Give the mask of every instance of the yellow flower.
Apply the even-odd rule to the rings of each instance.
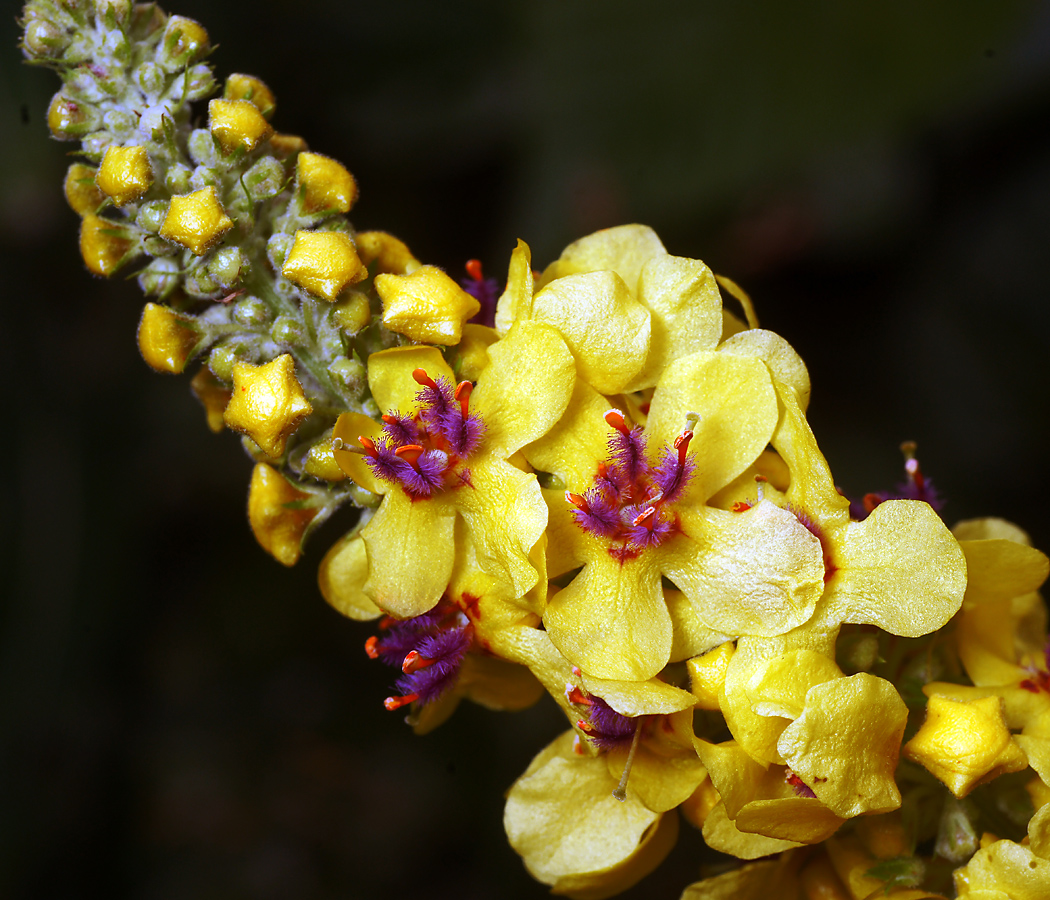
[[[369,383],[375,402],[387,412],[384,433],[374,421],[362,415],[343,414],[333,432],[342,443],[336,459],[356,484],[384,496],[381,507],[362,533],[368,551],[369,577],[365,592],[383,609],[399,618],[419,615],[435,605],[449,582],[455,557],[455,529],[458,518],[465,524],[483,571],[510,584],[519,598],[537,583],[539,574],[528,556],[545,530],[547,514],[536,477],[507,461],[523,445],[540,437],[562,416],[576,374],[571,356],[555,330],[537,323],[524,323],[490,349],[491,360],[474,389],[465,381],[452,391],[453,373],[436,348],[412,346],[382,351],[368,358]]]
[[[376,291],[383,303],[383,323],[388,329],[404,335],[416,342],[445,345],[459,344],[464,323],[480,311],[480,303],[444,272],[433,266],[422,266],[405,275],[389,274],[377,274],[374,281]]]
[[[1027,847],[1005,840],[998,840],[977,851],[967,864],[953,873],[958,900],[1043,900],[1050,895],[1050,861],[1037,856]]]
[[[678,821],[677,814],[653,812],[629,789],[625,801],[619,801],[611,794],[617,783],[602,757],[580,756],[573,751],[574,735],[570,730],[539,753],[508,792],[504,823],[511,846],[519,853],[531,874],[558,894],[599,900],[629,888],[651,871],[667,856],[677,839]]]

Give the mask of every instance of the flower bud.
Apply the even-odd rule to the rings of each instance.
[[[227,383],[232,382],[233,367],[247,356],[247,349],[242,343],[228,341],[214,347],[208,356],[207,368],[221,381]]]
[[[182,194],[189,193],[191,189],[191,182],[193,171],[187,166],[181,163],[176,163],[168,168],[165,178],[165,187],[169,193],[176,194]]]
[[[208,273],[225,288],[230,288],[240,279],[242,270],[247,268],[247,261],[238,247],[227,246],[217,250],[208,264]]]
[[[315,478],[331,482],[343,481],[347,476],[340,467],[334,456],[331,435],[324,440],[317,442],[310,450],[303,465],[303,471]]]
[[[202,57],[210,47],[206,30],[194,20],[180,16],[171,16],[168,20],[164,34],[156,52],[157,63],[167,71],[173,73]]]
[[[100,162],[106,150],[113,142],[113,136],[110,132],[102,130],[88,135],[81,140],[80,153],[84,156],[95,162]]]
[[[228,427],[243,433],[256,442],[267,455],[276,458],[284,454],[287,440],[313,410],[295,374],[295,364],[292,355],[286,353],[260,366],[238,361],[233,367],[233,394],[223,416]]]
[[[195,190],[200,190],[204,188],[221,188],[222,178],[220,172],[214,168],[202,165],[198,165],[193,171],[190,181],[191,187]]]
[[[272,117],[275,107],[275,96],[266,84],[254,76],[240,73],[235,73],[228,76],[225,83],[223,94],[223,100],[242,100],[250,102],[268,119]]]
[[[257,202],[276,196],[281,190],[285,181],[285,173],[283,165],[275,158],[271,156],[263,156],[245,172],[242,181],[253,201]]]
[[[234,307],[233,316],[238,323],[247,328],[257,327],[263,325],[270,319],[271,311],[268,305],[258,297],[253,295],[248,295],[240,299]]]
[[[187,149],[190,157],[197,165],[214,166],[218,160],[218,156],[214,137],[208,129],[201,128],[192,130],[187,140]]]
[[[224,430],[223,412],[231,397],[232,391],[215,377],[206,365],[200,369],[190,382],[192,391],[205,408],[206,418],[209,429],[216,434]]]
[[[357,184],[349,171],[338,161],[316,153],[303,152],[298,155],[296,167],[297,179],[303,210],[309,213],[348,213],[358,196]]]
[[[168,211],[160,231],[161,237],[187,248],[199,256],[207,252],[235,224],[222,207],[214,188],[208,187],[189,194],[176,196],[171,199]]]
[[[215,299],[222,293],[222,285],[214,276],[209,273],[206,266],[200,265],[188,270],[185,274],[183,284],[187,294],[194,297],[208,299]]]
[[[32,55],[42,57],[56,57],[61,55],[63,50],[70,44],[70,36],[65,30],[54,23],[44,18],[34,18],[27,22],[23,38],[23,44],[26,51]]]
[[[367,295],[355,290],[350,290],[343,293],[333,307],[331,314],[332,322],[348,337],[353,336],[368,324],[371,319],[370,305]]]
[[[159,372],[178,374],[182,372],[204,335],[197,322],[192,317],[181,315],[168,308],[150,302],[145,306],[138,330],[138,342],[140,351],[146,363]]]
[[[148,296],[167,297],[179,284],[181,280],[181,273],[180,268],[176,260],[169,258],[153,259],[140,273],[137,280],[141,290]]]
[[[138,199],[153,185],[153,174],[147,149],[143,146],[134,146],[124,147],[110,146],[107,150],[96,176],[96,184],[103,193],[112,198],[116,205],[121,206]]]
[[[202,63],[194,66],[187,71],[184,90],[185,99],[192,102],[202,99],[215,91],[217,85],[211,69],[208,65]]]
[[[367,270],[358,257],[352,240],[346,235],[333,232],[313,232],[300,230],[296,232],[292,248],[285,261],[281,271],[285,278],[312,294],[333,302],[345,287],[367,277]]]
[[[98,111],[93,105],[73,100],[60,92],[54,95],[47,113],[47,122],[52,135],[59,140],[71,140],[89,133],[97,129],[101,121]]]
[[[271,236],[268,241],[266,246],[267,257],[274,269],[279,270],[283,267],[285,261],[292,247],[294,240],[291,235],[278,233]]]
[[[350,359],[344,356],[335,359],[328,367],[328,372],[336,382],[340,384],[352,395],[361,394],[367,382],[367,371],[364,365],[357,359]]]
[[[286,346],[293,346],[302,342],[302,329],[300,323],[292,317],[287,315],[281,315],[276,318],[271,328],[271,337],[276,343]]]
[[[129,20],[132,6],[130,0],[96,0],[96,17],[110,28],[121,27],[125,26]]]
[[[169,257],[178,252],[178,248],[168,243],[161,238],[155,235],[148,235],[143,239],[142,246],[145,253],[152,257]]]
[[[131,113],[121,109],[110,109],[103,115],[103,123],[106,129],[115,136],[123,140],[135,134],[137,130],[138,119]]]
[[[272,128],[257,107],[247,100],[212,100],[209,104],[209,129],[225,154],[229,154],[238,149],[249,152],[272,133]]]
[[[308,149],[306,141],[299,136],[295,135],[278,133],[271,136],[269,142],[271,148],[278,157],[285,158],[291,157]]]
[[[410,274],[422,265],[412,254],[406,244],[392,235],[378,231],[356,233],[355,240],[360,257],[365,264],[369,266],[374,262],[373,274],[389,273],[394,274]]]
[[[168,207],[168,202],[164,200],[155,200],[144,204],[140,208],[136,216],[136,225],[144,231],[154,235],[158,232],[166,215]]]
[[[130,256],[135,244],[125,227],[110,219],[106,219],[93,214],[89,214],[83,217],[80,233],[80,251],[85,264],[90,271],[97,275],[108,277],[117,271]]]
[[[96,212],[105,199],[95,183],[96,170],[92,167],[79,163],[74,163],[67,171],[64,186],[64,191],[68,204],[78,215],[83,216]]]
[[[157,64],[151,61],[146,61],[135,69],[132,76],[133,80],[145,94],[154,96],[160,94],[167,85],[167,75]]]
[[[321,509],[304,505],[311,495],[296,488],[275,469],[265,463],[258,463],[254,469],[250,486],[248,511],[251,528],[260,545],[279,562],[286,566],[293,566],[301,556],[303,537],[308,526]]]

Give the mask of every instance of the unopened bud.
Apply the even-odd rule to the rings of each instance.
[[[233,246],[226,246],[216,251],[208,264],[208,273],[225,288],[230,288],[241,278],[242,269],[246,269],[246,261],[240,249]]]
[[[101,123],[101,118],[93,105],[80,101],[75,101],[60,92],[55,94],[48,109],[47,120],[50,131],[55,138],[61,140],[71,140],[89,133],[97,129]]]
[[[134,81],[146,95],[158,95],[163,91],[167,83],[167,77],[163,70],[155,62],[147,61],[136,68],[132,76]]]
[[[213,347],[209,355],[207,364],[212,373],[220,380],[227,383],[232,381],[233,366],[247,357],[247,350],[242,343],[226,342]]]
[[[180,268],[176,260],[169,258],[161,258],[152,260],[139,274],[138,281],[141,290],[148,296],[166,297],[178,286],[181,280]]]
[[[199,165],[210,166],[215,165],[218,157],[213,136],[208,129],[198,128],[191,132],[187,141],[187,149],[190,156],[195,163]]]
[[[131,5],[130,0],[96,0],[96,17],[104,23],[107,27],[112,28],[125,26],[130,19]]]
[[[154,235],[159,231],[167,212],[168,202],[163,200],[154,200],[142,205],[138,212],[135,220],[138,227]]]
[[[65,30],[45,18],[36,18],[29,21],[26,26],[23,41],[25,49],[32,55],[42,57],[58,57],[70,42],[70,37]]]
[[[345,388],[352,394],[358,394],[363,390],[367,380],[367,372],[365,367],[358,359],[350,359],[344,356],[336,359],[329,365],[328,371],[334,380]]]
[[[191,181],[193,173],[189,167],[181,163],[176,163],[168,168],[165,178],[165,186],[168,191],[173,194],[184,194],[189,193],[192,189],[192,185]]]
[[[163,37],[156,51],[156,61],[165,70],[173,73],[202,57],[210,47],[206,30],[194,20],[180,16],[171,16],[168,20]]]
[[[295,239],[290,235],[282,233],[271,235],[267,243],[266,250],[268,260],[275,269],[280,270],[283,266],[292,247]]]
[[[265,302],[255,295],[249,295],[241,298],[236,304],[233,313],[234,319],[240,324],[246,327],[257,327],[263,325],[270,319],[271,313],[270,309]]]
[[[286,179],[283,165],[275,158],[271,156],[264,156],[248,169],[242,180],[252,200],[256,202],[274,197],[281,191]]]
[[[217,85],[210,67],[205,64],[198,64],[189,69],[185,77],[184,99],[192,102],[202,99],[215,91]]]
[[[271,329],[271,337],[277,343],[283,345],[296,345],[302,341],[302,329],[300,323],[290,316],[282,315],[276,318]]]

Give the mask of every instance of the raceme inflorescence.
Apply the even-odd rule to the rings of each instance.
[[[503,289],[472,261],[462,282],[416,259],[402,241],[384,231],[357,232],[349,221],[358,186],[342,163],[277,130],[276,97],[255,75],[212,76],[209,36],[201,23],[126,0],[32,0],[23,10],[25,56],[62,78],[46,119],[55,139],[79,142],[64,193],[81,220],[80,254],[95,276],[134,274],[147,298],[137,338],[144,360],[158,371],[180,373],[199,360],[191,385],[213,430],[237,431],[253,461],[248,521],[261,546],[282,564],[294,565],[315,527],[341,509],[355,523],[320,565],[320,592],[344,616],[375,623],[365,652],[400,671],[386,708],[404,710],[417,733],[440,726],[464,697],[492,709],[519,710],[548,696],[565,712],[568,729],[540,752],[506,795],[507,838],[534,877],[562,895],[610,897],[646,876],[671,851],[682,819],[734,863],[685,888],[683,898],[1044,898],[1050,895],[1050,648],[1040,588],[1049,564],[1018,527],[995,517],[944,525],[938,496],[907,445],[904,485],[852,503],[841,494],[806,418],[811,386],[805,365],[784,337],[760,328],[748,295],[698,260],[670,255],[651,228],[631,224],[583,236],[540,272],[523,241],[512,251]]]

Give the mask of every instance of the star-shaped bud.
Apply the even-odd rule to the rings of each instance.
[[[296,161],[297,183],[302,195],[303,208],[311,213],[325,211],[330,212],[347,213],[356,201],[358,194],[357,184],[351,173],[338,161],[319,154],[306,152],[299,154]]]
[[[112,199],[116,205],[122,206],[141,197],[153,184],[153,174],[147,149],[143,146],[120,147],[112,144],[106,151],[96,177],[96,184],[101,191]]]
[[[272,467],[264,463],[258,463],[254,469],[250,485],[248,509],[250,526],[259,544],[279,562],[286,566],[293,566],[301,556],[302,540],[307,528],[320,511],[319,507],[310,504],[311,495],[298,489]]]
[[[209,104],[209,128],[225,154],[229,154],[240,148],[249,153],[263,140],[271,134],[273,130],[260,110],[250,100],[212,100]]]
[[[233,371],[233,394],[223,416],[227,426],[245,434],[253,440],[272,458],[283,455],[287,439],[313,410],[295,375],[293,357],[289,354],[284,354],[264,365],[258,366],[243,362],[235,365]]]
[[[192,317],[180,315],[169,308],[149,302],[145,305],[138,332],[139,349],[148,365],[158,371],[177,374],[182,372],[202,337],[202,332]]]
[[[389,329],[404,335],[417,342],[450,346],[460,342],[463,324],[480,310],[480,303],[443,271],[433,266],[422,266],[408,275],[380,274],[374,280],[375,288],[383,303],[383,324]]]
[[[926,719],[919,731],[904,747],[904,753],[910,759],[920,763],[947,786],[956,797],[966,796],[977,785],[1007,773],[1019,771],[1027,767],[1027,758],[1007,728],[1000,698],[996,696],[960,701],[935,695],[929,699]]]
[[[209,186],[188,194],[173,197],[159,233],[162,238],[189,249],[196,255],[203,256],[235,223],[226,213],[213,186]]]
[[[315,232],[300,230],[295,233],[294,243],[282,269],[282,275],[301,288],[330,302],[335,301],[344,288],[361,280],[367,276],[367,270],[360,260],[353,242],[347,235],[337,232]]]

